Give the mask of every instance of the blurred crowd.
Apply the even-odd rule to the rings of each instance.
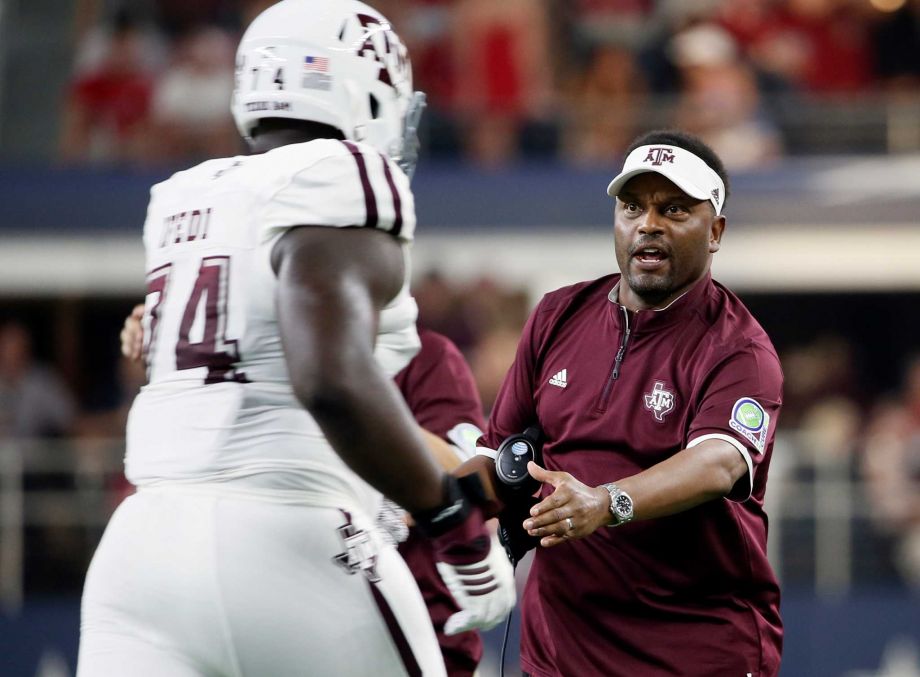
[[[781,508],[773,507],[771,526],[783,534],[783,576],[786,583],[813,584],[816,513],[794,514],[784,504],[803,501],[802,487],[813,493],[815,478],[827,469],[853,487],[851,523],[853,583],[899,583],[920,590],[920,352],[909,358],[890,383],[872,389],[857,367],[876,346],[858,345],[841,332],[777,343],[785,374],[785,399],[771,475]],[[88,487],[106,503],[97,507],[105,517],[131,488],[123,477],[120,463],[128,408],[145,378],[143,367],[117,357],[117,333],[114,316],[109,340],[100,326],[85,328],[105,354],[94,357],[91,345],[78,356],[83,363],[107,363],[109,371],[84,367],[82,376],[53,354],[39,360],[33,347],[37,336],[26,323],[11,319],[0,324],[0,448],[19,445],[26,452],[26,491],[79,491]],[[471,365],[487,411],[492,406],[504,374],[512,362],[520,332],[532,303],[525,292],[482,278],[461,285],[433,271],[420,275],[413,290],[420,307],[420,324],[449,336],[463,351]],[[43,513],[43,523],[30,525],[25,531],[26,590],[77,590],[92,548],[101,533],[102,522],[88,529],[72,516],[73,507],[57,507],[65,514]],[[99,383],[107,383],[105,397],[98,397]],[[125,300],[124,314],[133,304]]]
[[[392,20],[412,55],[417,88],[428,92],[430,104],[423,131],[428,157],[461,158],[486,169],[525,159],[554,158],[578,165],[609,165],[641,130],[676,124],[703,137],[734,169],[756,168],[808,146],[787,123],[802,101],[882,97],[887,101],[920,100],[920,0],[501,0],[379,0],[374,3]],[[59,152],[62,163],[141,167],[182,165],[243,150],[228,110],[234,76],[234,48],[244,26],[273,0],[78,0],[72,74],[63,94]],[[904,365],[900,382],[881,395],[860,387],[855,345],[839,334],[779,346],[786,375],[785,405],[780,424],[794,439],[777,451],[776,472],[798,480],[818,466],[841,467],[859,487],[872,540],[856,547],[880,549],[880,557],[903,582],[920,589],[920,355]],[[35,327],[13,320],[0,323],[0,444],[50,441],[39,448],[68,454],[65,462],[27,463],[27,491],[76,490],[94,477],[111,507],[129,490],[117,464],[128,408],[144,377],[143,369],[106,353],[97,362],[111,367],[102,399],[89,391],[101,374],[85,375],[52,352],[36,358]],[[524,292],[481,279],[461,287],[433,272],[421,276],[415,288],[421,323],[454,339],[469,359],[487,409],[511,360],[531,301]],[[26,528],[26,583],[29,590],[79,589],[84,564],[99,534],[47,524],[69,524],[66,514]]]
[[[417,88],[427,92],[431,105],[425,125],[425,150],[432,156],[459,157],[488,168],[524,158],[553,157],[577,164],[609,164],[637,133],[654,126],[678,125],[699,135],[737,169],[760,166],[810,143],[786,124],[803,99],[835,101],[884,95],[887,102],[920,98],[920,0],[548,0],[380,0],[374,4],[390,18],[411,52]],[[135,0],[125,2],[82,0],[78,9],[73,75],[65,96],[60,145],[61,160],[79,163],[176,164],[235,153],[241,148],[227,109],[233,85],[234,49],[243,26],[272,0]]]

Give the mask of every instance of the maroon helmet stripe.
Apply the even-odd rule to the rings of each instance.
[[[413,653],[405,635],[386,599],[375,584],[369,583],[374,598],[401,657],[405,668],[410,677],[422,677],[422,671]]]
[[[403,224],[400,196],[392,176],[387,158],[381,154],[381,158],[383,163],[383,168],[386,179],[392,195],[395,215],[393,227],[391,232],[395,235],[399,235]]]
[[[365,227],[373,228],[377,227],[378,217],[377,202],[368,175],[364,157],[360,150],[352,143],[348,141],[341,141],[351,153],[356,162],[362,185],[364,192],[366,211],[366,220],[364,224]]]

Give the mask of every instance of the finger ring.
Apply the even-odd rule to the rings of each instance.
[[[575,527],[574,523],[571,517],[567,517],[566,520],[567,526],[569,531],[574,531]]]

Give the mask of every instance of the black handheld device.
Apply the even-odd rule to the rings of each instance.
[[[526,429],[523,433],[512,435],[505,439],[498,448],[495,463],[495,469],[499,480],[508,487],[515,490],[523,490],[529,494],[534,492],[540,484],[527,473],[527,463],[531,460],[542,465],[542,453],[543,437],[542,432],[536,425]]]
[[[521,560],[528,551],[536,547],[539,539],[528,535],[520,525],[529,514],[529,509],[541,499],[532,496],[540,486],[539,482],[529,475],[526,464],[532,460],[542,466],[542,448],[544,440],[542,432],[538,426],[531,426],[522,433],[509,436],[499,446],[496,454],[495,465],[496,474],[500,482],[515,493],[513,499],[505,501],[506,505],[505,509],[499,516],[498,537],[513,567]],[[505,655],[513,611],[509,613],[505,628],[501,654],[501,674],[504,675]]]

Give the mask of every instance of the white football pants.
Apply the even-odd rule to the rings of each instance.
[[[112,517],[88,571],[83,595],[78,677],[286,677],[291,676],[378,677],[446,674],[427,610],[411,574],[394,548],[381,544],[364,517],[339,510],[166,489],[144,490],[126,499]]]

